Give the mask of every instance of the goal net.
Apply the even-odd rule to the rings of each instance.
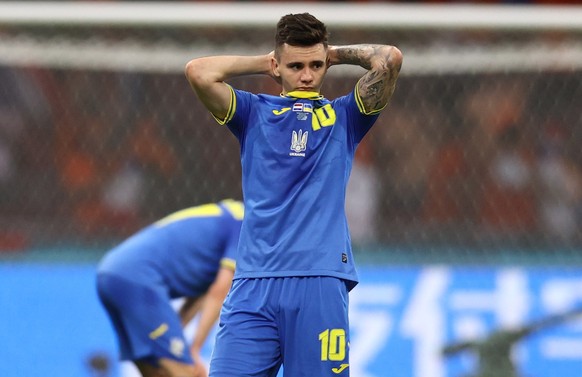
[[[582,115],[582,14],[579,9],[562,7],[433,6],[368,3],[256,3],[252,2],[132,3],[54,2],[39,6],[33,2],[0,3],[0,249],[82,244],[87,246],[120,240],[141,227],[176,209],[229,197],[241,198],[239,150],[234,136],[216,124],[191,91],[183,74],[185,63],[194,57],[216,54],[261,54],[272,50],[274,27],[279,17],[287,13],[309,11],[328,24],[332,44],[381,43],[397,45],[405,54],[402,72],[391,104],[359,147],[347,194],[347,209],[354,245],[362,249],[419,247],[425,260],[443,258],[447,252],[426,253],[427,248],[491,250],[547,250],[565,250],[571,259],[582,244]],[[354,67],[331,67],[322,93],[330,99],[350,91],[364,70]],[[244,77],[231,82],[240,89],[278,94],[278,86],[267,77]]]

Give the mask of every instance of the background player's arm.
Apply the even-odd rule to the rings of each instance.
[[[179,314],[181,321],[183,327],[185,327],[194,317],[200,309],[204,299],[204,295],[199,297],[186,297],[182,305],[179,310]]]
[[[216,277],[213,283],[210,287],[205,297],[202,307],[199,321],[191,347],[191,352],[196,364],[200,359],[200,351],[207,337],[218,318],[225,298],[231,286],[234,272],[231,268],[221,267],[218,272]]]
[[[220,119],[224,119],[227,115],[231,104],[231,90],[224,81],[234,77],[255,74],[266,74],[273,77],[271,63],[273,53],[255,56],[216,56],[197,58],[188,62],[185,68],[185,75],[191,86],[207,109],[215,116]]]
[[[386,45],[364,44],[359,45],[335,46],[329,46],[328,53],[328,66],[343,64],[359,65],[369,71],[358,81],[358,92],[365,108],[366,112],[372,112],[380,110],[386,106],[390,99],[395,89],[396,82],[402,65],[403,57],[399,49],[393,46]]]

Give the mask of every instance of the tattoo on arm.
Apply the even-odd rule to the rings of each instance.
[[[369,71],[361,78],[358,84],[358,90],[366,111],[370,111],[379,110],[386,106],[392,95],[395,89],[397,79],[401,66],[402,58],[399,50],[394,47],[385,45],[363,44],[359,45],[343,46],[337,48],[335,52],[335,64],[346,64],[359,65]]]
[[[359,65],[366,69],[371,69],[370,61],[372,56],[378,51],[376,51],[380,46],[378,45],[362,44],[360,45],[355,45],[341,46],[336,49],[336,64],[344,64]]]
[[[392,95],[395,89],[396,84],[396,80],[398,76],[398,68],[388,66],[384,63],[384,67],[380,69],[372,69],[367,72],[358,83],[359,93],[365,108],[368,111],[379,110],[386,106]]]

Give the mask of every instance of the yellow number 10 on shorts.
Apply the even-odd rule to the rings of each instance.
[[[346,334],[344,329],[327,329],[319,334],[319,338],[321,345],[321,361],[341,361],[345,359],[346,353]]]

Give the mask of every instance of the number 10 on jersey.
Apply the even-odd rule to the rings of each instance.
[[[327,329],[319,334],[319,338],[321,345],[321,361],[341,361],[345,359],[346,353],[346,333],[344,329]]]

